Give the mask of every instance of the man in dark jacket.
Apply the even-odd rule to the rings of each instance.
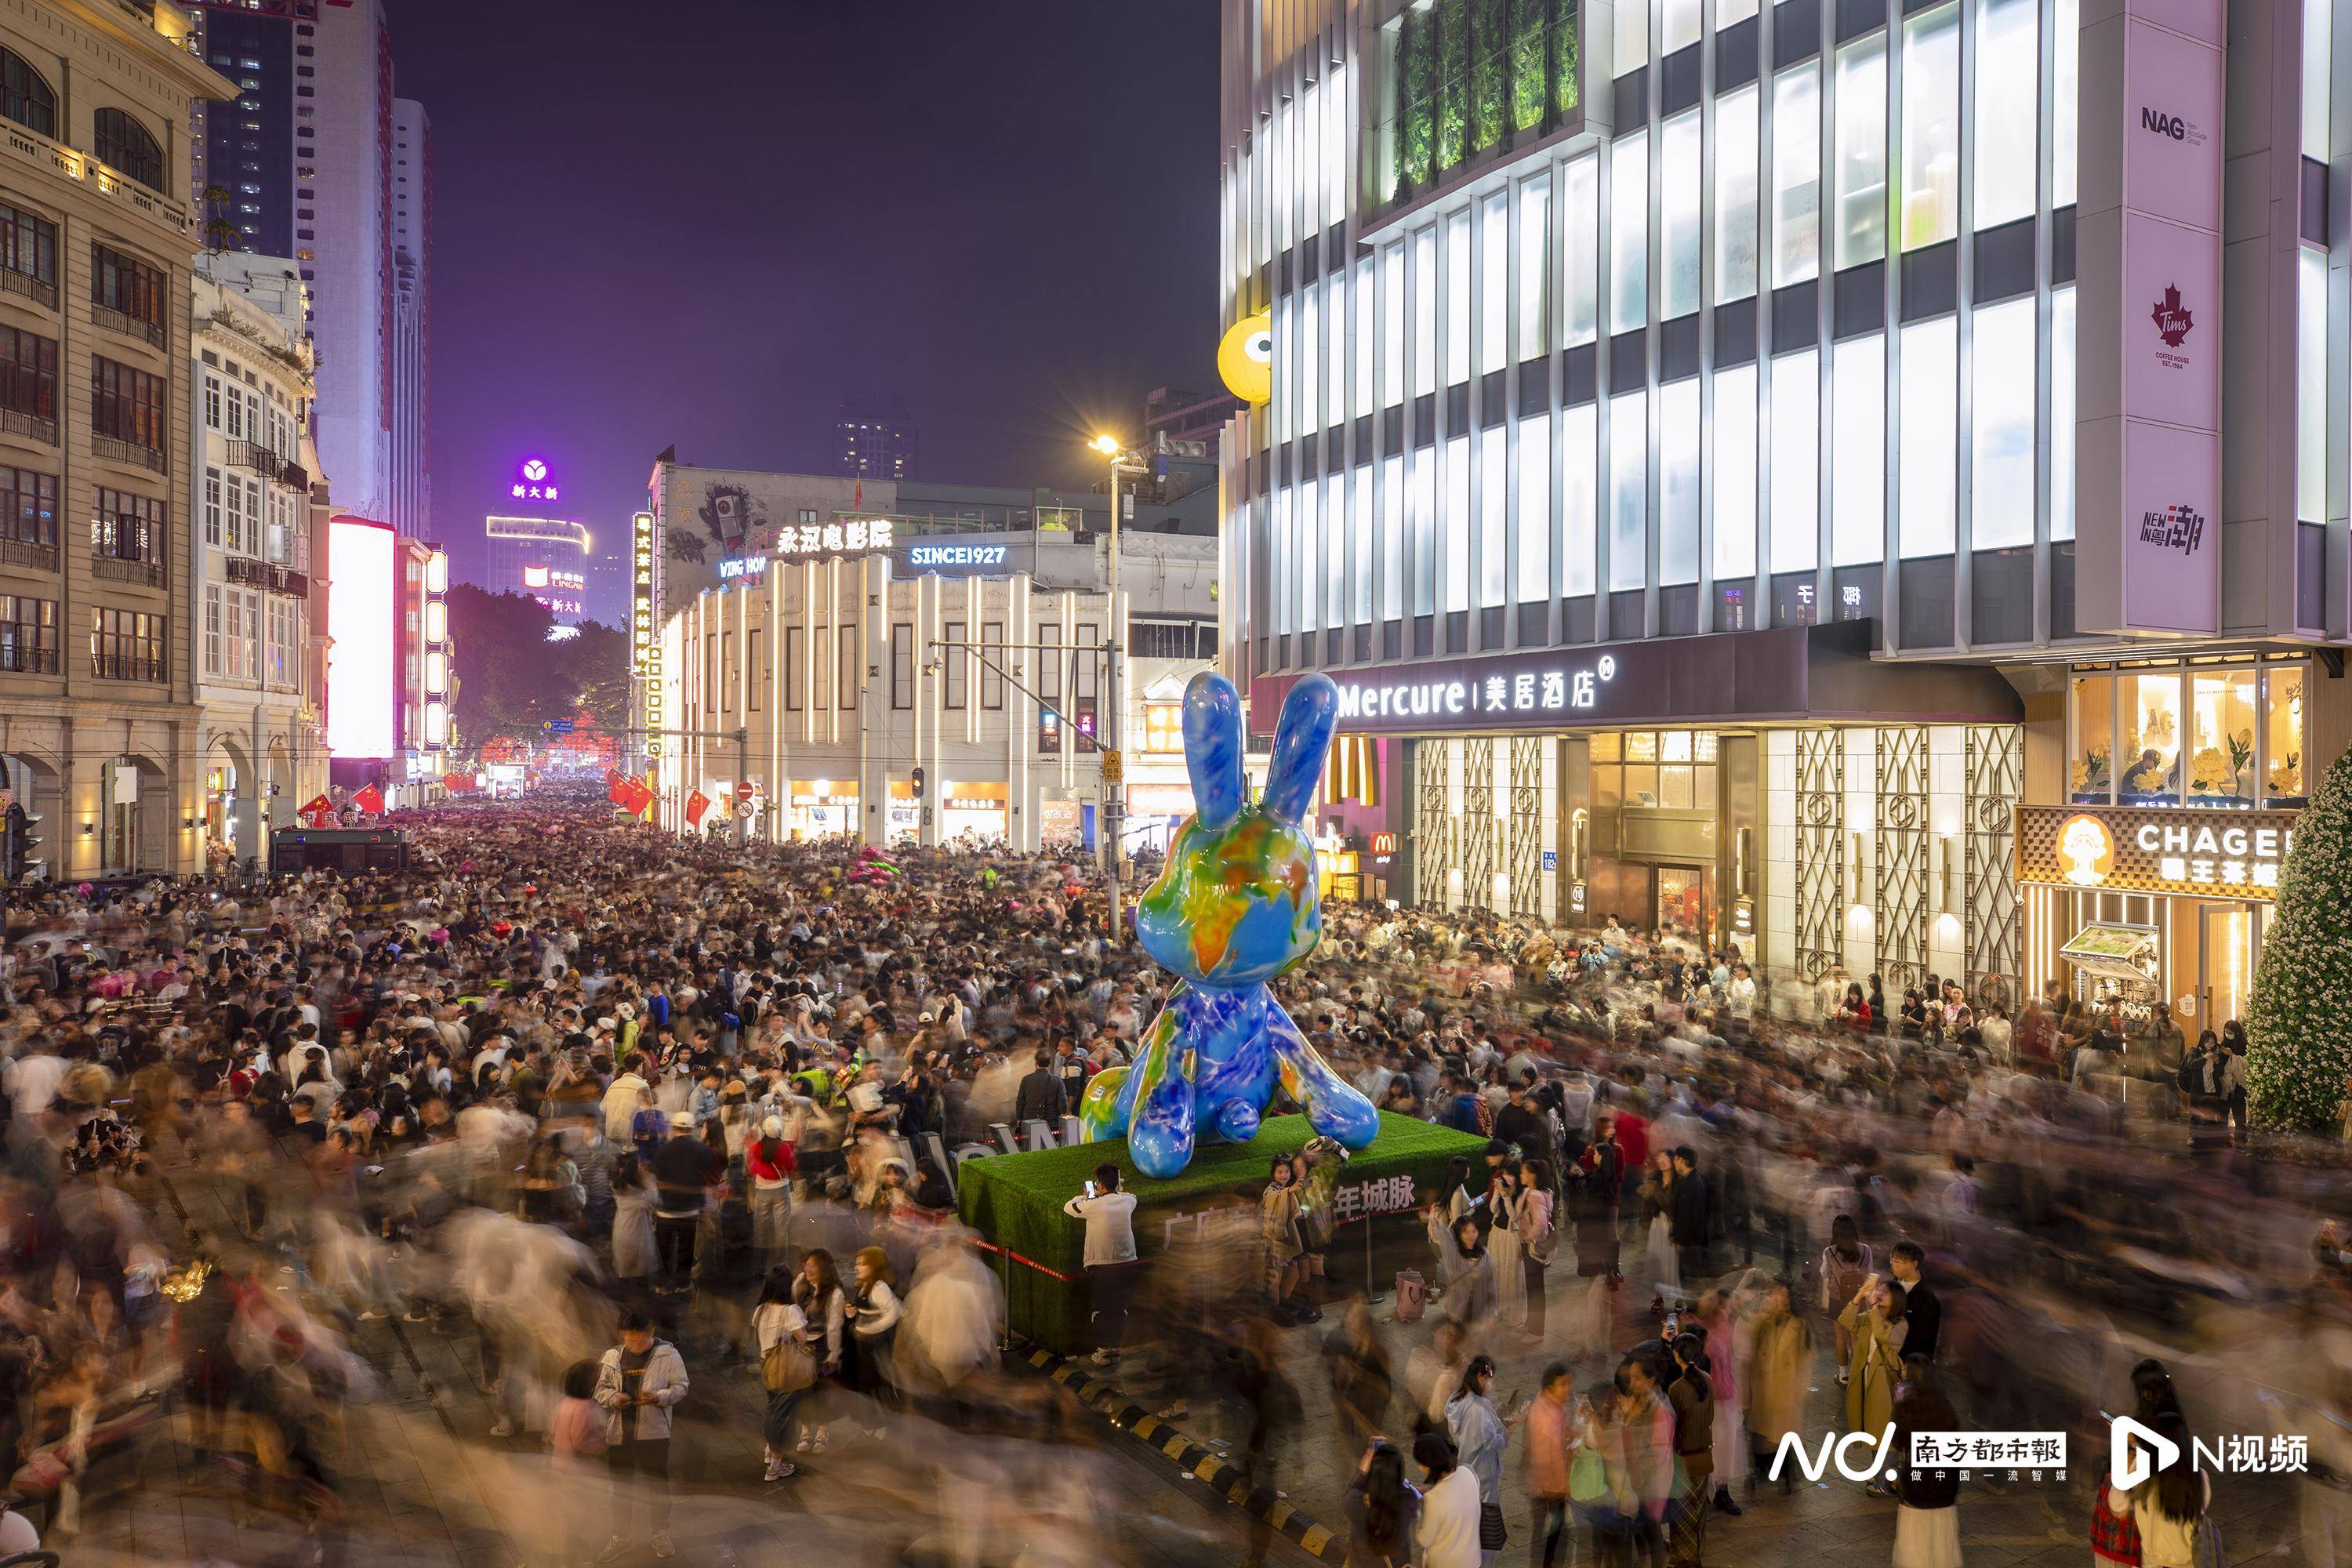
[[[1031,1120],[1043,1121],[1058,1137],[1061,1120],[1067,1110],[1067,1099],[1061,1081],[1054,1073],[1052,1051],[1041,1048],[1034,1053],[1034,1069],[1022,1079],[1017,1091],[1014,1116],[1015,1134]]]
[[[1517,1147],[1523,1159],[1552,1158],[1553,1151],[1549,1127],[1541,1110],[1532,1101],[1527,1082],[1516,1081],[1509,1083],[1507,1103],[1496,1110],[1494,1121],[1494,1137]]]
[[[1890,1272],[1906,1292],[1905,1320],[1908,1325],[1903,1345],[1905,1359],[1916,1356],[1933,1362],[1937,1359],[1940,1333],[1940,1301],[1931,1285],[1923,1278],[1924,1251],[1916,1243],[1906,1240],[1895,1243],[1890,1253]]]
[[[1713,1194],[1709,1179],[1696,1169],[1696,1152],[1687,1144],[1675,1149],[1672,1157],[1676,1176],[1671,1199],[1670,1238],[1677,1251],[1680,1275],[1686,1291],[1694,1290],[1708,1272],[1707,1252],[1713,1226]]]

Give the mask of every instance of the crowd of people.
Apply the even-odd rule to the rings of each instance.
[[[1080,1509],[1033,1458],[1084,1425],[1002,1360],[1004,1260],[954,1222],[957,1152],[1035,1121],[1058,1129],[1097,1072],[1122,1062],[1173,983],[1109,929],[1098,874],[1065,858],[898,851],[879,868],[837,845],[744,846],[683,840],[546,799],[403,816],[417,865],[404,874],[152,884],[98,898],[64,887],[10,904],[0,1069],[0,1440],[17,1465],[0,1529],[67,1535],[164,1421],[330,1558],[348,1548],[337,1463],[351,1405],[382,1394],[366,1336],[396,1327],[461,1343],[491,1404],[479,1440],[538,1460],[546,1498],[516,1545],[535,1564],[674,1555],[677,1496],[714,1486],[790,1487],[840,1463],[940,1464],[940,1428],[1006,1443],[994,1484],[940,1481],[929,1507],[958,1563],[1057,1561]],[[1795,980],[1679,933],[1365,907],[1328,908],[1323,947],[1276,988],[1312,1043],[1377,1106],[1483,1138],[1412,1223],[1391,1321],[1332,1263],[1335,1146],[1278,1161],[1246,1228],[1141,1250],[1117,1163],[1067,1197],[1084,1241],[1095,1362],[1171,1415],[1236,1420],[1253,1481],[1299,1492],[1329,1472],[1329,1512],[1361,1564],[1487,1568],[1520,1532],[1545,1568],[1578,1542],[1607,1563],[1700,1568],[1711,1518],[1791,1506],[1781,1440],[1822,1436],[1813,1386],[1832,1379],[1847,1431],[2062,1430],[2105,1456],[2103,1414],[2127,1397],[2159,1435],[2293,1429],[2309,1444],[2299,1489],[2313,1562],[2352,1549],[2352,1376],[2344,1331],[2352,1282],[2326,1161],[2244,1147],[2242,1029],[2184,1047],[2160,1007],[2139,1020],[2056,991],[2021,1005],[1941,978]],[[2164,1470],[2137,1489],[2097,1488],[2087,1538],[2108,1563],[2205,1568],[2205,1495]],[[1967,1506],[1957,1471],[1898,1469],[1889,1491],[1896,1568],[1953,1568]],[[682,1467],[677,1435],[717,1378],[759,1399],[764,1452],[739,1476]],[[2192,1396],[2133,1351],[2152,1342],[2210,1374]],[[1071,1561],[1118,1555],[1116,1529]],[[1298,1392],[1320,1369],[1328,1415]]]

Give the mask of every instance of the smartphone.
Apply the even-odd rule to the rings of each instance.
[[[1089,1199],[1098,1195],[1097,1183],[1092,1180],[1088,1180],[1084,1183],[1084,1194]]]

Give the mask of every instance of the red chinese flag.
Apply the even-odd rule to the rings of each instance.
[[[384,809],[384,801],[379,787],[372,784],[352,796],[352,805],[360,811],[369,814],[382,814]]]
[[[711,803],[709,797],[697,788],[688,796],[686,803],[686,814],[690,826],[698,826],[700,819],[708,810]]]
[[[334,810],[330,797],[322,794],[299,808],[298,816],[307,819],[330,814]]]
[[[627,782],[631,796],[625,804],[633,813],[642,816],[655,802],[656,794],[654,788],[642,781],[633,779]]]
[[[636,786],[635,781],[625,777],[614,770],[608,773],[608,798],[613,804],[630,809],[636,809],[629,805]]]

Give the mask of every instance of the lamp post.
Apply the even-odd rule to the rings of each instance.
[[[1093,450],[1109,459],[1110,533],[1108,538],[1105,715],[1098,723],[1097,752],[1110,762],[1118,778],[1102,782],[1102,837],[1105,841],[1108,887],[1108,911],[1114,942],[1124,942],[1120,863],[1124,789],[1123,758],[1118,750],[1121,727],[1118,674],[1123,652],[1119,629],[1120,499],[1119,481],[1121,474],[1141,474],[1141,466],[1131,462],[1123,442],[1108,433],[1097,435],[1089,445]]]

